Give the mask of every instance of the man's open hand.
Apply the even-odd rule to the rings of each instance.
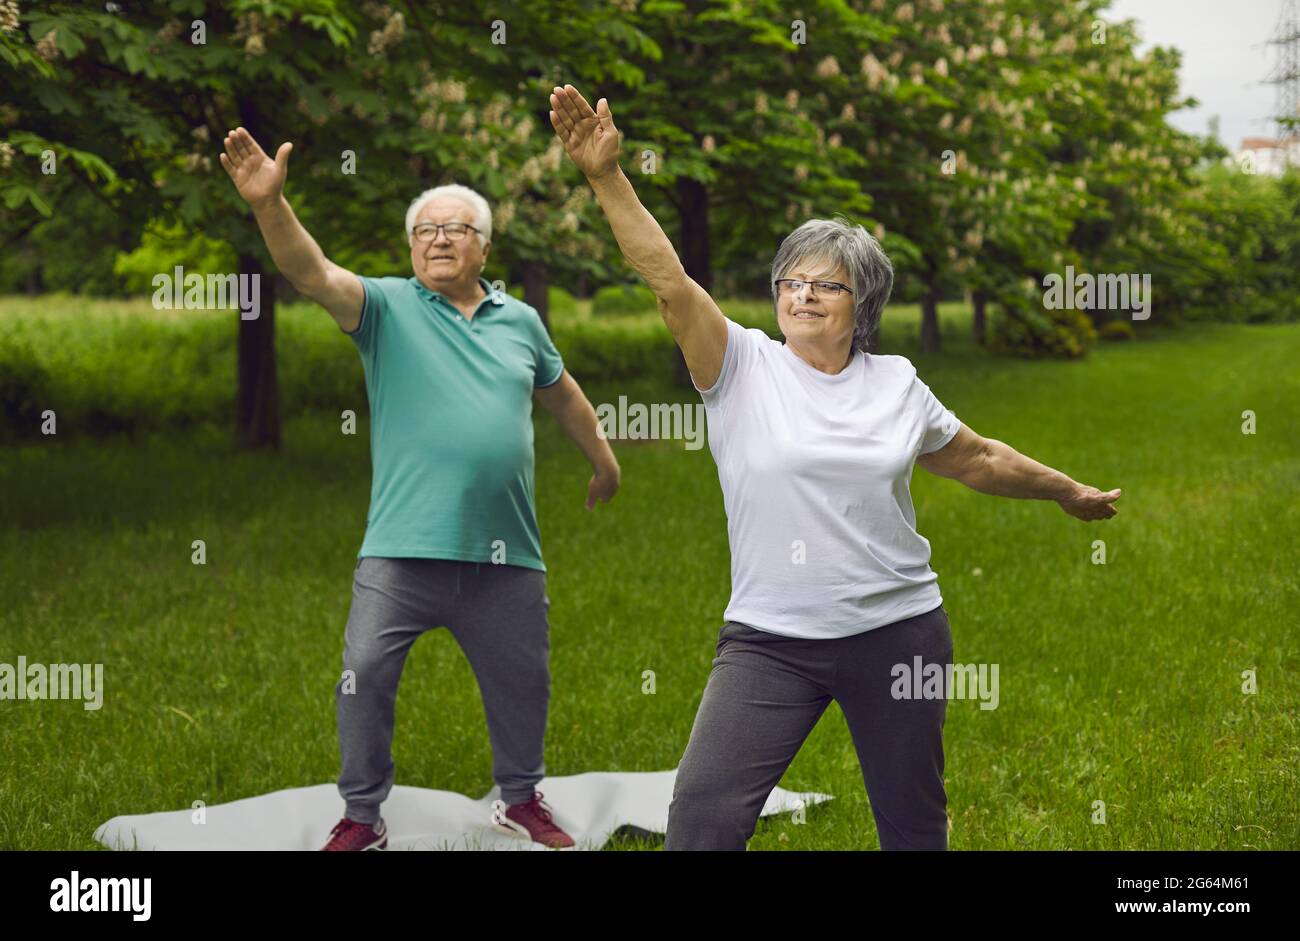
[[[293,145],[287,142],[281,145],[274,160],[270,159],[248,131],[241,127],[227,134],[224,140],[225,151],[219,159],[242,197],[254,209],[274,203],[280,197],[287,174],[288,157]]]

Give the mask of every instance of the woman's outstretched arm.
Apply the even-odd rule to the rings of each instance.
[[[1063,473],[1033,460],[1000,441],[984,438],[962,424],[958,432],[948,444],[936,451],[918,457],[917,463],[931,473],[954,479],[977,491],[994,495],[1027,499],[1051,499],[1058,503],[1065,512],[1082,520],[1107,519],[1119,512],[1113,505],[1122,493],[1119,489],[1103,492],[1096,488],[1078,483]]]
[[[640,274],[655,295],[662,318],[676,340],[696,384],[705,390],[714,386],[720,373],[728,335],[724,315],[706,291],[687,275],[671,243],[659,224],[642,204],[619,165],[619,140],[606,99],[599,99],[595,112],[574,86],[567,85],[552,92],[550,120],[571,159],[586,176],[606,216],[625,259]]]

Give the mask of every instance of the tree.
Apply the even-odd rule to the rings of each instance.
[[[280,447],[274,347],[275,290],[270,259],[246,208],[214,161],[228,129],[242,125],[271,153],[283,139],[295,140],[295,168],[285,192],[308,227],[336,261],[348,265],[398,258],[394,206],[411,199],[414,182],[449,175],[491,178],[481,150],[486,141],[457,127],[423,126],[430,102],[410,93],[438,76],[475,76],[475,94],[505,87],[546,100],[542,88],[527,88],[557,69],[556,51],[567,51],[569,62],[596,75],[632,76],[626,68],[605,68],[627,36],[602,21],[599,4],[544,6],[504,3],[498,16],[517,36],[509,49],[493,42],[494,24],[461,4],[351,4],[328,0],[269,3],[237,0],[197,18],[191,0],[165,0],[140,16],[56,2],[23,14],[25,28],[6,34],[2,48],[18,101],[37,101],[39,108],[21,112],[21,131],[7,133],[9,144],[26,154],[56,140],[84,174],[103,173],[98,192],[121,212],[178,223],[234,247],[240,274],[260,281],[260,317],[239,321],[236,442],[244,447]],[[5,182],[4,199],[12,207],[23,200],[58,211],[61,183],[37,180],[25,170]],[[437,42],[411,40],[406,23]],[[534,259],[546,260],[542,245],[533,244]],[[574,35],[585,40],[574,52]]]

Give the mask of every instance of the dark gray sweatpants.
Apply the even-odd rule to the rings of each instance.
[[[728,621],[720,632],[712,668],[677,775],[668,819],[665,850],[744,850],[768,796],[832,699],[840,705],[855,745],[882,849],[947,850],[948,823],[943,775],[943,729],[947,699],[895,699],[891,694],[894,664],[906,664],[910,671],[918,654],[924,663],[951,664],[954,641],[942,604],[932,611],[843,638],[810,640],[784,637]]]
[[[506,804],[525,802],[533,796],[534,786],[544,777],[543,742],[549,699],[549,637],[545,572],[519,566],[436,559],[369,557],[359,558],[354,574],[353,598],[346,629],[342,676],[335,687],[341,770],[338,785],[348,819],[374,824],[395,780],[395,768],[391,751],[398,683],[410,647],[424,631],[441,626],[449,628],[471,665],[482,696],[493,757],[493,777]],[[349,671],[353,672],[355,689],[347,693]]]

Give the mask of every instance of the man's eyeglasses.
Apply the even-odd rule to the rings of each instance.
[[[830,281],[807,281],[795,279],[779,279],[776,283],[781,292],[787,294],[795,294],[805,287],[812,287],[816,289],[813,293],[819,293],[832,297],[839,296],[842,292],[853,293],[849,287],[841,283]]]
[[[442,229],[448,239],[452,241],[458,241],[464,239],[469,231],[479,232],[474,226],[459,222],[451,222],[442,224],[424,223],[417,225],[413,228],[412,233],[420,242],[429,242],[435,240],[438,229]]]

